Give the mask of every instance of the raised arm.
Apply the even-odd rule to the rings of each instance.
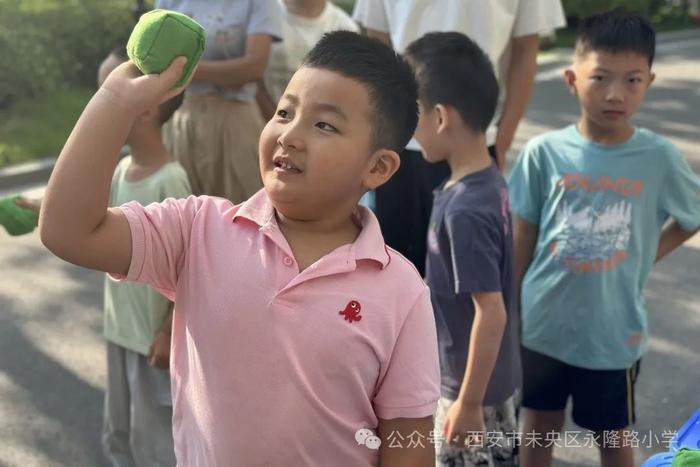
[[[194,74],[194,80],[201,80],[210,82],[221,87],[238,88],[248,83],[261,80],[267,66],[272,40],[271,36],[267,34],[251,34],[247,35],[245,53],[242,57],[225,60],[202,60]]]
[[[41,240],[48,249],[61,258],[78,265],[107,272],[126,274],[130,265],[131,253],[131,233],[126,219],[120,208],[108,209],[111,182],[120,149],[126,139],[132,125],[139,115],[182,91],[172,87],[181,74],[186,60],[178,57],[163,74],[142,76],[131,62],[124,63],[115,69],[87,105],[62,150],[50,179],[42,205],[39,226]]]

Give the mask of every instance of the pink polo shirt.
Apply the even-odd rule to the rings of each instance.
[[[131,228],[133,252],[127,279],[151,284],[177,303],[174,316],[171,367],[174,407],[173,426],[177,459],[180,466],[317,466],[352,467],[378,465],[378,452],[356,442],[355,433],[362,428],[376,429],[379,418],[418,418],[433,415],[439,395],[439,369],[435,323],[427,288],[412,265],[397,253],[385,246],[377,220],[370,210],[360,207],[357,214],[363,230],[353,244],[343,245],[300,273],[288,244],[277,225],[273,207],[263,189],[238,207],[224,199],[202,196],[142,206],[132,202],[122,206]]]

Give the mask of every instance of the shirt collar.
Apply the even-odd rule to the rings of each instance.
[[[267,195],[264,189],[261,189],[247,200],[241,204],[239,208],[234,214],[232,220],[234,223],[239,217],[244,218],[257,224],[260,228],[264,228],[276,223],[274,212],[274,208]]]
[[[354,215],[361,228],[360,234],[351,246],[356,261],[361,260],[374,260],[383,268],[387,266],[391,259],[384,241],[378,221],[373,212],[366,207],[358,205]],[[238,218],[244,218],[258,225],[263,232],[277,227],[275,209],[263,188],[241,205],[239,209],[234,213],[232,221],[236,222]]]

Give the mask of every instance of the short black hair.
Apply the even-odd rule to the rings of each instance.
[[[494,116],[499,94],[498,83],[490,59],[475,42],[463,34],[456,32],[431,32],[414,41],[407,47],[405,56],[414,69],[419,89],[419,99],[423,105],[432,106],[439,104],[448,105],[456,109],[466,125],[476,132],[486,132]]]
[[[417,96],[417,86],[411,69],[404,59],[382,42],[350,31],[335,31],[324,35],[311,51],[305,57],[301,67],[325,69],[357,81],[366,87],[373,110],[370,117],[372,129],[372,150],[386,148],[399,152],[403,150],[415,131],[418,119]]]
[[[616,9],[612,11],[592,15],[581,22],[577,36],[575,50],[576,56],[582,57],[591,51],[600,51],[614,53],[632,52],[646,57],[650,67],[653,62],[655,54],[655,31],[647,19],[643,16],[634,12],[629,12],[623,9]]]
[[[183,90],[182,92],[159,105],[159,122],[160,126],[164,125],[172,116],[178,108],[182,105],[184,98],[185,91]]]

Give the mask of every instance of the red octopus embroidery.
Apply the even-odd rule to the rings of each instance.
[[[363,318],[360,315],[361,305],[358,301],[352,300],[347,305],[344,310],[339,311],[339,315],[344,315],[345,320],[351,323],[354,321],[359,321]]]

